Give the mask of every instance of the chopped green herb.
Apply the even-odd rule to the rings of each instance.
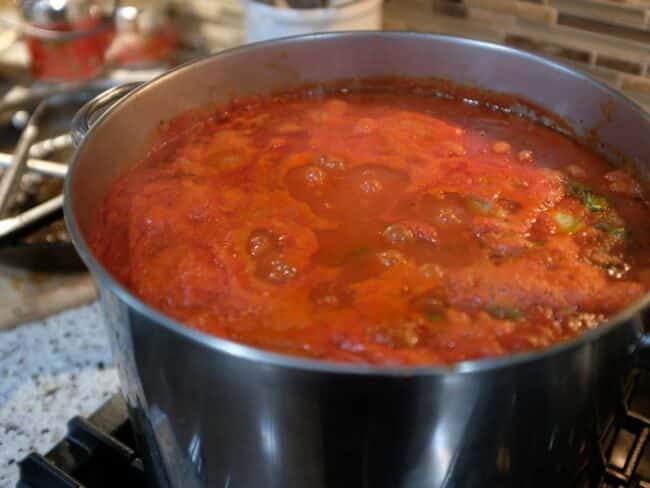
[[[557,210],[552,215],[554,220],[557,224],[563,233],[571,234],[575,232],[581,225],[581,220],[572,214]]]
[[[618,240],[623,240],[626,236],[626,231],[624,227],[615,224],[610,222],[602,221],[604,222],[599,222],[595,224],[595,228],[596,228],[604,232]]]
[[[602,211],[608,208],[609,204],[606,198],[600,195],[592,193],[588,193],[585,197],[585,201],[584,202],[586,207],[591,211]]]
[[[431,313],[427,315],[427,319],[432,322],[437,322],[443,319],[443,315],[439,313]]]
[[[593,190],[586,185],[582,183],[574,181],[570,181],[568,184],[568,189],[570,193],[580,199],[589,211],[602,211],[609,208],[609,203],[606,198],[593,192]]]
[[[486,311],[495,318],[502,319],[515,320],[519,320],[523,318],[523,313],[519,310],[515,308],[504,307],[496,305],[492,305],[487,307],[486,306]]]
[[[567,183],[567,188],[570,194],[577,196],[581,196],[585,191],[589,191],[588,187],[582,183],[574,180],[569,180]]]

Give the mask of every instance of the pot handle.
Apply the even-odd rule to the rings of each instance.
[[[109,109],[117,102],[143,84],[140,82],[132,82],[113,87],[101,93],[83,105],[75,115],[71,123],[71,134],[73,143],[75,147],[79,147],[88,133],[105,113]]]

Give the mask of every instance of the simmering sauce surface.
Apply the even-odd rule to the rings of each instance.
[[[145,302],[190,326],[224,338],[283,353],[338,361],[383,364],[442,364],[539,348],[579,335],[623,308],[650,288],[650,212],[635,181],[587,149],[557,133],[525,119],[448,99],[392,90],[383,92],[294,93],[244,100],[205,115],[180,117],[163,130],[165,143],[154,146],[146,158],[114,182],[92,232],[91,248],[114,276]]]

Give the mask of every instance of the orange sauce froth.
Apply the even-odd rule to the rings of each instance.
[[[581,145],[531,121],[448,99],[402,91],[336,92],[312,97],[298,92],[239,101],[201,118],[185,117],[171,123],[174,139],[159,147],[115,182],[93,228],[91,246],[102,263],[137,296],[157,309],[197,329],[246,344],[283,353],[337,361],[379,364],[432,365],[540,348],[580,335],[632,302],[650,288],[650,211],[633,179]]]

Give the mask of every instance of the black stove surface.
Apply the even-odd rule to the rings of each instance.
[[[89,418],[75,417],[68,422],[68,435],[45,456],[33,452],[20,462],[20,479],[17,488],[93,488],[116,487],[145,487],[146,475],[142,461],[137,452],[124,400],[117,394]],[[601,459],[593,461],[578,482],[578,487],[617,488],[631,487],[638,488],[650,488],[650,370],[635,369],[632,373],[621,406],[620,414],[614,419],[601,440]]]

